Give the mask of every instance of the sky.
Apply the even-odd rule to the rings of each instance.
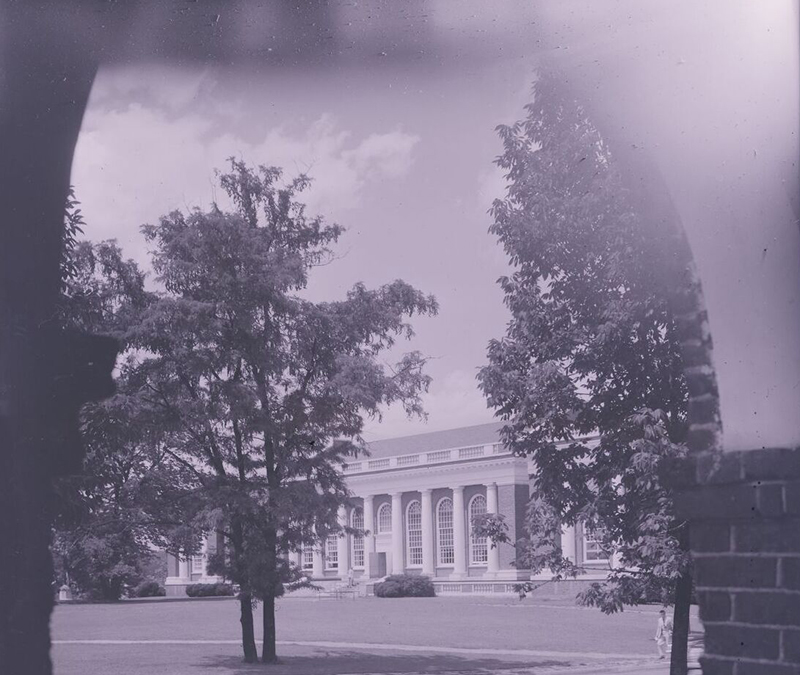
[[[439,316],[413,319],[416,337],[401,350],[419,350],[430,358],[427,372],[434,378],[424,402],[428,420],[407,419],[399,407],[386,410],[382,420],[368,420],[364,438],[373,440],[490,422],[493,417],[476,385],[476,369],[484,363],[487,341],[503,334],[508,317],[496,279],[508,271],[505,255],[488,230],[491,220],[487,212],[492,200],[503,195],[504,179],[492,161],[503,149],[494,127],[521,119],[534,77],[533,60],[518,57],[466,63],[366,64],[326,68],[288,67],[271,71],[154,65],[112,66],[99,72],[76,149],[72,179],[85,216],[87,237],[93,240],[117,239],[125,254],[148,268],[147,245],[138,228],[175,209],[206,208],[221,196],[214,173],[232,155],[251,163],[282,166],[288,175],[306,171],[314,180],[306,201],[311,211],[347,228],[336,250],[338,261],[314,270],[307,293],[314,300],[340,299],[356,281],[374,287],[401,278],[438,298]]]

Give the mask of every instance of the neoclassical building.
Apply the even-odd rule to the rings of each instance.
[[[489,512],[503,515],[512,542],[522,535],[525,512],[531,491],[532,467],[527,459],[515,456],[499,441],[499,424],[492,423],[374,442],[369,447],[371,455],[348,463],[343,467],[353,499],[339,514],[340,522],[368,532],[363,536],[333,536],[296,554],[296,561],[316,583],[340,583],[349,577],[371,588],[373,581],[395,573],[424,574],[433,578],[439,592],[510,592],[514,584],[531,578],[530,571],[516,565],[516,549],[505,542],[495,547],[472,530],[473,517]],[[600,578],[609,567],[608,557],[581,526],[563,528],[562,547],[566,556],[598,572],[581,578]],[[184,561],[169,558],[167,585],[168,595],[181,595],[189,583],[218,581],[205,573],[205,551],[216,546],[217,541],[208,541],[203,554]],[[551,575],[546,571],[534,579],[549,579]]]

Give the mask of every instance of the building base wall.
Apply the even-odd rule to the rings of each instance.
[[[695,456],[686,465],[680,480],[676,502],[680,516],[688,521],[700,615],[705,629],[705,656],[700,660],[706,675],[748,675],[752,673],[797,674],[800,670],[800,449],[765,449],[732,453],[709,452]]]

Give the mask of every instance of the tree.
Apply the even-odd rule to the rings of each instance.
[[[53,551],[59,576],[88,597],[113,601],[141,581],[153,559],[153,550],[175,540],[176,526],[184,520],[180,511],[187,499],[185,468],[175,464],[161,447],[157,434],[159,410],[148,406],[138,392],[134,363],[129,354],[118,370],[116,394],[102,402],[86,405],[81,416],[82,435],[87,454],[83,463],[55,481],[56,506]],[[154,296],[145,290],[143,273],[133,261],[123,259],[121,250],[112,242],[94,244],[76,239],[84,224],[72,190],[67,205],[60,322],[68,330],[83,330],[111,335],[125,345],[125,335]]]
[[[422,414],[421,397],[430,380],[423,372],[425,359],[417,352],[406,353],[392,369],[379,360],[398,338],[414,335],[407,318],[416,313],[434,315],[437,301],[399,280],[372,291],[358,283],[341,302],[312,302],[302,296],[311,268],[331,261],[331,249],[344,230],[308,213],[298,198],[310,183],[305,175],[283,183],[281,169],[270,167],[251,168],[231,158],[229,171],[218,178],[234,209],[226,213],[214,204],[209,211],[173,212],[142,230],[153,247],[153,266],[163,290],[128,335],[139,354],[137,370],[147,402],[164,413],[163,441],[173,459],[192,473],[202,502],[191,523],[196,531],[215,531],[224,537],[225,552],[214,555],[210,566],[238,584],[245,661],[257,660],[251,607],[261,601],[264,619],[263,662],[275,662],[275,598],[302,577],[296,565],[288,562],[288,554],[341,531],[336,510],[349,499],[340,464],[365,448],[360,437],[365,415],[378,416],[382,405],[401,403],[408,414]]]
[[[672,673],[685,673],[691,582],[685,524],[676,519],[671,496],[661,477],[676,457],[684,456],[687,427],[687,391],[668,288],[660,281],[662,260],[670,255],[652,234],[648,214],[637,212],[615,165],[615,156],[581,107],[564,93],[555,77],[544,77],[535,84],[533,102],[526,107],[526,117],[512,126],[497,127],[505,149],[497,161],[508,177],[506,197],[493,202],[491,231],[503,245],[514,271],[499,280],[511,315],[505,336],[488,345],[488,363],[479,373],[480,386],[497,415],[505,421],[501,437],[516,453],[534,458],[536,491],[528,510],[529,539],[520,543],[533,570],[551,568],[559,579],[581,572],[561,554],[561,525],[583,522],[621,562],[603,583],[593,584],[578,600],[611,613],[654,596],[675,598],[675,634]],[[503,523],[487,523],[486,530],[502,540]],[[584,440],[592,434],[600,434],[596,444]]]

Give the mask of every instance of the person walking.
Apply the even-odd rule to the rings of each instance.
[[[667,652],[671,650],[671,644],[672,622],[666,616],[666,610],[659,610],[659,616],[657,624],[656,633],[654,638],[656,642],[660,660],[665,658]]]

